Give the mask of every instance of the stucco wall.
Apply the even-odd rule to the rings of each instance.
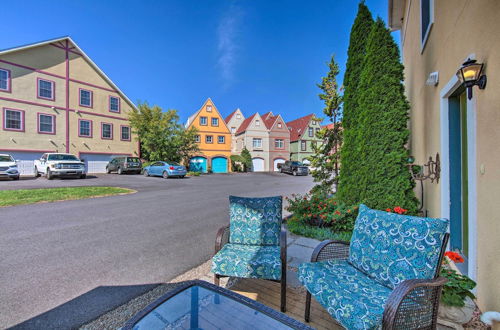
[[[273,126],[269,132],[269,171],[274,171],[274,160],[279,159],[290,160],[290,133],[283,119],[279,116],[276,120]],[[275,139],[282,139],[284,143],[283,148],[275,148]]]
[[[500,286],[498,280],[500,276],[500,263],[496,261],[500,246],[500,205],[498,201],[500,182],[500,154],[497,149],[500,138],[500,79],[500,39],[498,35],[500,28],[500,2],[495,0],[471,1],[464,0],[444,1],[434,1],[434,22],[423,52],[420,39],[420,2],[414,0],[406,2],[406,8],[410,8],[403,21],[402,43],[406,82],[406,92],[411,103],[411,139],[410,146],[418,164],[424,163],[428,158],[441,151],[441,142],[440,93],[469,55],[474,54],[477,60],[485,64],[485,74],[489,77],[486,89],[480,91],[477,87],[473,88],[476,117],[475,138],[476,166],[474,174],[469,180],[476,181],[477,189],[477,212],[469,221],[477,229],[476,240],[476,278],[478,282],[477,294],[480,307],[484,310],[500,310]],[[424,187],[424,206],[431,216],[441,216],[441,195],[442,181],[438,184],[426,181]],[[429,73],[439,71],[439,85],[426,87],[425,82]]]
[[[240,110],[238,109],[234,115],[231,118],[227,124],[228,129],[229,128],[230,132],[233,127],[235,132],[236,132],[242,123],[245,119],[245,118]],[[237,149],[239,148],[238,147],[236,141],[236,135],[235,133],[231,133],[231,152],[234,154],[238,154],[242,151]],[[238,117],[239,114],[239,119]]]

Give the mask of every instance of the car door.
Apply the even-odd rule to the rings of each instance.
[[[160,162],[156,162],[151,165],[151,169],[150,173],[153,175],[159,175],[160,173],[159,171],[161,164]]]
[[[116,161],[116,159],[112,159],[109,163],[108,166],[108,170],[111,171],[115,171],[116,169],[116,165],[115,167]]]

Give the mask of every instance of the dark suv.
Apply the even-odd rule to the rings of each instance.
[[[289,173],[295,175],[293,176],[301,175],[305,175],[307,176],[309,171],[307,166],[303,165],[303,163],[296,161],[285,161],[279,168],[280,172],[283,173]]]
[[[136,174],[140,174],[142,170],[142,163],[138,157],[117,157],[108,162],[106,169],[106,173],[110,173],[115,171],[119,174],[127,173],[132,172]]]

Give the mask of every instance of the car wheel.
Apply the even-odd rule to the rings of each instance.
[[[37,167],[35,167],[34,172],[35,177],[40,177],[40,173],[38,171]]]
[[[13,176],[13,180],[18,180],[21,178],[18,176],[14,177]]]
[[[180,178],[184,178],[185,176],[186,175],[182,175],[181,177],[180,175]]]
[[[118,167],[117,173],[118,175],[122,175],[123,173],[122,168],[120,167]]]
[[[298,176],[296,175],[298,174],[296,170],[294,170],[293,173],[294,176]]]
[[[279,170],[279,173],[283,173],[283,169],[281,167]]]
[[[144,176],[149,177],[149,174],[147,170],[144,170],[143,173]]]
[[[109,167],[106,167],[106,173],[109,174],[111,173],[111,169],[110,171]]]
[[[86,178],[86,174],[82,174],[80,177],[80,179],[85,179]]]
[[[46,173],[46,177],[48,180],[52,180],[53,179],[53,175],[50,170],[51,169],[47,169]]]
[[[165,179],[167,179],[169,177],[167,171],[165,171],[162,173],[162,177]]]

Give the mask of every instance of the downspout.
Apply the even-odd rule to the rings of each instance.
[[[66,113],[66,153],[69,153],[69,145],[70,141],[69,134],[69,86],[69,43],[67,39],[66,42],[66,46],[65,50],[66,54],[65,53],[66,59],[65,58],[66,64],[66,109],[65,107]]]

